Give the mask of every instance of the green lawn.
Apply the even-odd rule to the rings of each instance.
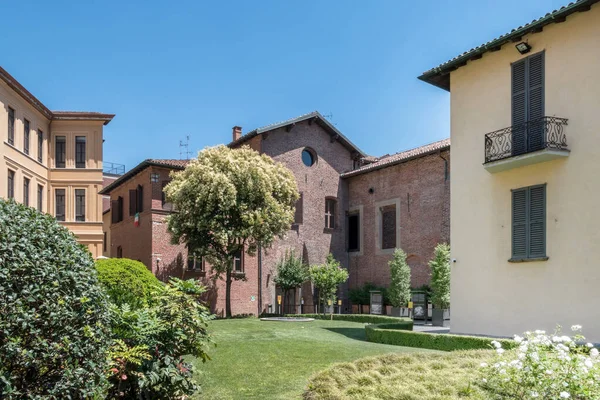
[[[300,398],[310,376],[334,363],[351,361],[363,357],[388,353],[428,352],[426,350],[365,342],[364,324],[344,321],[316,321],[304,323],[276,322],[265,322],[254,318],[244,319],[220,320],[211,322],[210,329],[218,346],[210,351],[211,360],[204,364],[198,363],[199,375],[198,379],[203,391],[195,398],[210,399],[296,399]]]

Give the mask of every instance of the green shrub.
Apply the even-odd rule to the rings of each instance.
[[[374,324],[397,324],[399,327],[394,329],[401,329],[412,330],[413,324],[412,319],[366,314],[333,314],[333,320],[336,320],[352,322]],[[321,314],[288,314],[287,317],[299,317],[330,320],[330,315],[324,316]]]
[[[111,302],[119,306],[124,304],[128,304],[135,309],[148,305],[153,294],[162,284],[142,262],[124,258],[113,258],[97,260],[96,265],[99,280],[110,297]]]
[[[113,305],[112,322],[114,343],[110,350],[109,382],[113,385],[109,391],[109,398],[142,399],[180,399],[193,394],[198,389],[194,375],[194,366],[182,357],[189,356],[205,361],[209,359],[206,350],[211,341],[207,329],[207,324],[211,317],[206,307],[200,303],[199,298],[205,289],[199,282],[193,280],[183,281],[174,278],[168,284],[160,286],[150,306],[132,310],[129,304]]]
[[[35,209],[0,199],[0,398],[6,399],[77,398],[90,398],[101,395],[106,386],[105,373],[109,318],[107,298],[99,284],[91,255],[85,247],[77,243],[75,236],[49,215],[39,213]]]
[[[493,349],[492,342],[495,340],[501,343],[503,347],[508,349],[516,347],[517,343],[509,339],[496,339],[492,338],[461,335],[427,333],[399,330],[384,324],[383,326],[377,325],[366,325],[365,330],[367,341],[384,344],[412,347],[446,351],[485,349]]]
[[[389,262],[391,279],[389,288],[387,291],[387,295],[390,305],[397,308],[406,306],[411,299],[411,270],[406,261],[406,254],[402,249],[396,248],[394,252],[393,257]]]

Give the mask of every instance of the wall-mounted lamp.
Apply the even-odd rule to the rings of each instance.
[[[532,48],[528,43],[524,42],[521,42],[515,45],[515,46],[517,50],[518,50],[520,54],[524,54],[528,53],[531,49]]]

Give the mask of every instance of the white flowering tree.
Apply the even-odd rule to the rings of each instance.
[[[281,164],[273,161],[270,157],[260,154],[246,146],[233,150],[224,145],[203,149],[196,159],[192,160],[183,171],[173,174],[173,179],[164,189],[168,201],[172,202],[177,211],[168,218],[168,228],[174,243],[184,243],[196,253],[206,257],[211,264],[215,280],[225,274],[226,288],[226,316],[231,317],[231,291],[232,281],[244,277],[233,273],[235,256],[241,252],[251,255],[256,253],[258,246],[269,247],[277,237],[281,237],[289,228],[293,222],[295,203],[299,197],[296,181],[291,171]]]
[[[516,351],[505,351],[497,340],[492,342],[498,355],[496,360],[489,364],[485,363],[481,364],[482,372],[481,385],[498,399],[521,399],[525,400],[542,399],[600,399],[600,361],[598,349],[590,343],[585,344],[584,338],[581,334],[581,325],[572,326],[573,336],[562,335],[559,327],[553,335],[547,335],[545,331],[526,332],[524,337],[514,336],[519,346]]]

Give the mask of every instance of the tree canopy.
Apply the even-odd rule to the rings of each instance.
[[[310,278],[315,287],[319,290],[319,302],[324,304],[327,300],[334,300],[339,285],[347,281],[349,276],[347,270],[341,267],[339,261],[335,260],[332,254],[328,254],[325,264],[315,265],[310,267],[309,272]]]
[[[402,307],[407,305],[411,298],[411,271],[409,266],[406,261],[406,253],[401,249],[397,248],[394,252],[393,257],[389,263],[391,275],[391,280],[388,292],[390,302],[393,307]]]
[[[449,307],[450,303],[450,277],[451,273],[450,269],[450,245],[443,243],[437,245],[434,251],[434,258],[429,263],[431,270],[432,303],[437,306],[443,308]]]
[[[225,273],[227,282],[226,295],[226,315],[231,317],[230,292],[231,280],[241,277],[233,273],[234,256],[244,251],[251,255],[255,254],[259,246],[269,247],[277,237],[283,236],[293,222],[295,203],[299,197],[296,181],[291,171],[280,163],[245,146],[235,150],[225,146],[204,148],[187,166],[183,171],[173,174],[173,179],[164,189],[168,200],[173,203],[176,210],[168,219],[168,228],[175,243],[186,243],[190,252],[207,257],[215,273],[215,279]]]

